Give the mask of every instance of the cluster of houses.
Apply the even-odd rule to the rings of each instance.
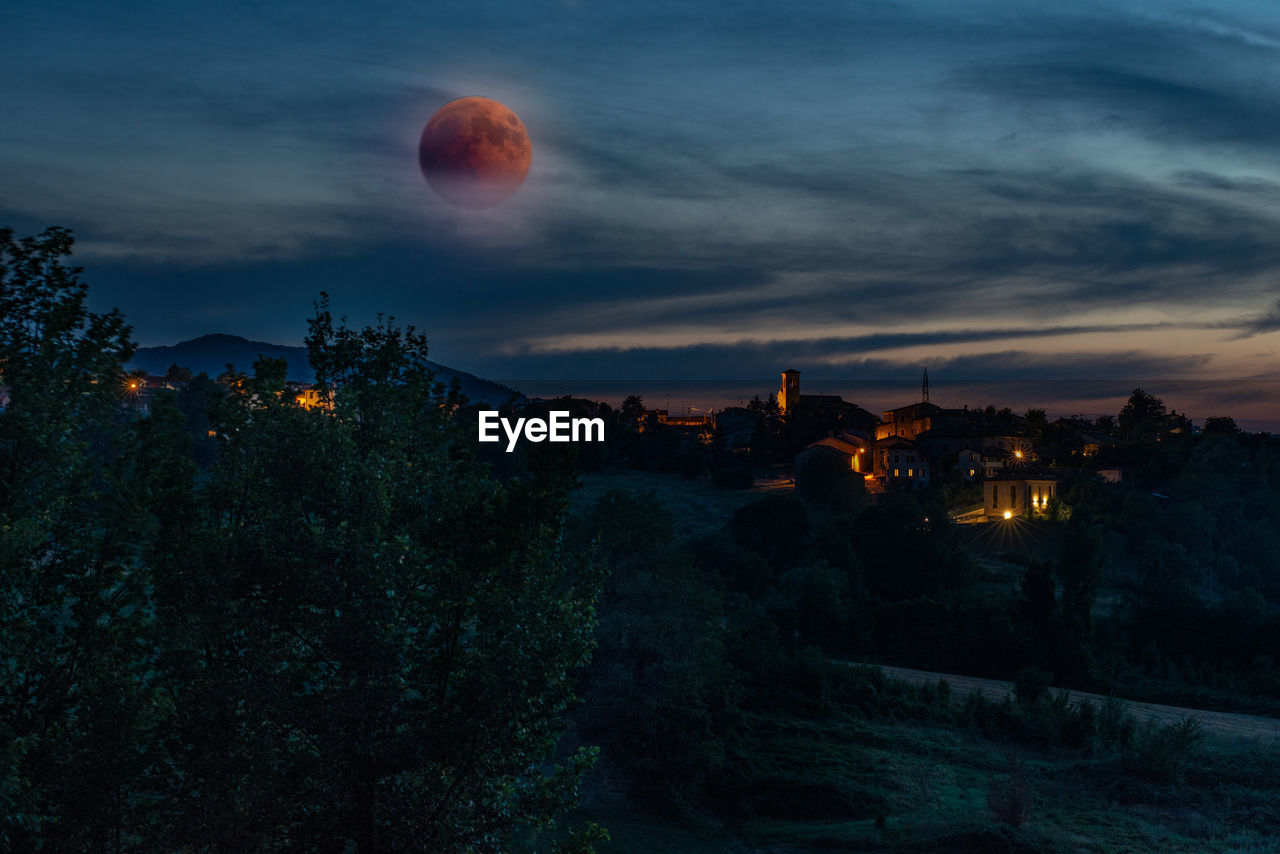
[[[862,477],[869,492],[919,489],[954,470],[963,479],[983,482],[983,507],[968,514],[968,521],[989,521],[1047,512],[1057,495],[1057,477],[1040,467],[1028,420],[1008,412],[944,408],[928,401],[927,380],[923,390],[923,401],[882,412],[879,418],[837,396],[800,394],[799,371],[784,370],[776,404],[784,416],[812,407],[841,410],[843,429],[811,443],[795,456],[796,479],[799,483],[814,466],[845,466]],[[1090,422],[1074,419],[1060,419],[1048,425],[1053,435],[1072,445],[1071,452],[1085,458],[1095,456],[1115,439],[1098,433]]]

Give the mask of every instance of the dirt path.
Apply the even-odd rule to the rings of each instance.
[[[1261,746],[1280,745],[1280,720],[1258,716],[1193,709],[1135,701],[1121,700],[1138,721],[1154,721],[1162,725],[1176,723],[1187,717],[1193,717],[1199,720],[1206,734],[1233,740],[1249,741]],[[888,666],[878,666],[881,671],[891,678],[915,684],[934,683],[940,679],[946,681],[954,691],[970,693],[977,692],[993,700],[1002,700],[1013,691],[1013,682],[924,671]],[[1068,694],[1073,702],[1089,701],[1096,706],[1106,702],[1106,697],[1091,693],[1069,690]]]

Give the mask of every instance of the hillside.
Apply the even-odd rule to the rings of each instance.
[[[140,348],[128,366],[132,370],[143,370],[155,374],[162,374],[173,364],[189,368],[196,373],[204,372],[214,377],[225,371],[228,364],[248,372],[259,356],[284,359],[288,365],[288,378],[306,383],[314,379],[305,348],[255,341],[229,334],[218,333],[206,335],[172,345]],[[495,406],[518,394],[514,389],[438,363],[431,363],[440,381],[449,382],[456,377],[461,384],[462,391],[471,402]]]

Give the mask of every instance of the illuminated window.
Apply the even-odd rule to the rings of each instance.
[[[893,471],[893,475],[895,478],[900,476],[899,475],[899,470],[900,469],[896,468]]]
[[[974,476],[975,474],[975,470],[971,468],[970,470],[969,468],[969,476]]]
[[[909,467],[908,472],[908,477],[914,477],[914,469]]]

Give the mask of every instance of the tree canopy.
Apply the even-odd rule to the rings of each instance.
[[[590,658],[600,571],[561,547],[564,482],[533,471],[500,483],[476,462],[454,418],[461,395],[435,382],[424,336],[386,321],[359,331],[334,322],[323,299],[310,323],[309,352],[327,407],[301,408],[285,390],[283,365],[261,358],[252,373],[193,378],[187,396],[160,395],[146,418],[131,417],[121,405],[117,385],[133,346],[121,316],[88,313],[79,272],[62,264],[72,244],[65,230],[30,239],[2,238],[0,349],[12,403],[0,416],[0,656],[0,810],[0,848],[16,851],[500,851],[526,829],[550,825],[571,801],[594,751],[554,756],[578,671]],[[190,420],[197,416],[216,453],[197,461]]]

